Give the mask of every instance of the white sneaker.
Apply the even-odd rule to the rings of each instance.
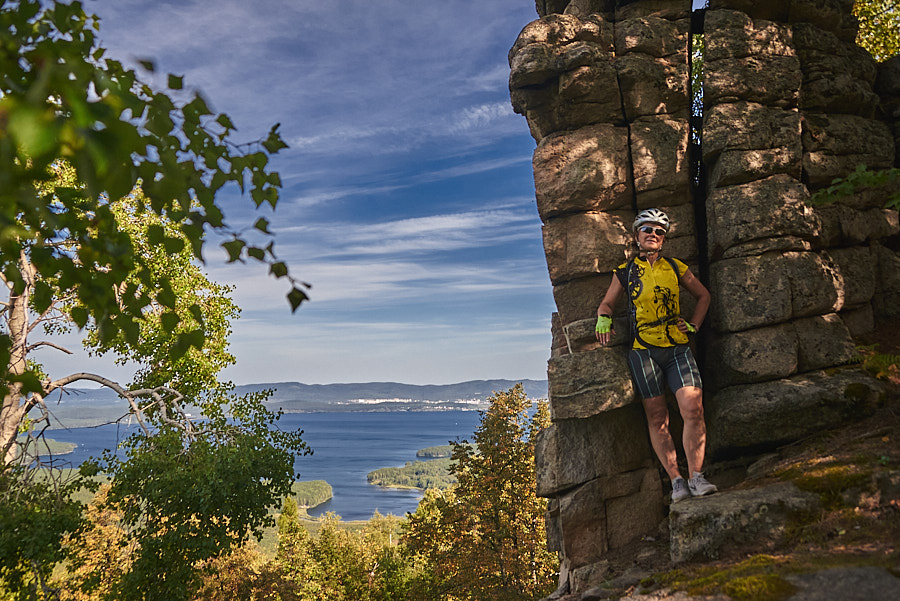
[[[679,476],[672,480],[672,502],[676,503],[691,496],[691,492],[688,488],[688,485],[684,478]]]
[[[694,472],[688,483],[688,487],[692,496],[703,496],[717,492],[717,487],[713,484],[706,480],[702,473],[698,472]]]

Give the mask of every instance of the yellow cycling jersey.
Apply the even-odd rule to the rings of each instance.
[[[651,347],[668,347],[688,343],[688,336],[677,329],[677,321],[680,316],[679,293],[679,281],[688,269],[687,265],[676,259],[660,256],[652,265],[645,259],[639,257],[619,266],[614,272],[625,290],[629,300],[628,304],[629,320],[634,340],[632,348],[639,349]]]

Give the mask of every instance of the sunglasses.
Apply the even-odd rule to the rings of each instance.
[[[655,234],[660,237],[666,236],[667,232],[664,228],[655,228],[651,226],[643,226],[639,228],[640,232],[647,234],[651,234],[651,233]]]

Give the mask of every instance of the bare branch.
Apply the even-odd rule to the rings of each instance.
[[[34,319],[29,326],[27,330],[27,334],[29,334],[39,325],[48,319],[47,317],[51,312],[55,310],[57,306],[61,299],[57,299],[50,302],[52,303],[43,311],[41,315]]]
[[[62,346],[52,342],[48,341],[40,341],[26,347],[26,353],[29,353],[34,350],[40,347],[44,346],[48,346],[70,355],[74,353],[66,348]]]
[[[184,397],[180,392],[166,386],[133,390],[128,390],[116,382],[99,375],[85,372],[79,372],[54,381],[47,381],[44,386],[44,395],[78,381],[92,381],[111,389],[128,402],[133,414],[146,435],[150,436],[150,430],[145,420],[146,412],[155,407],[159,410],[159,419],[168,425],[181,429],[187,436],[194,436],[195,428],[180,404]],[[150,397],[153,401],[142,406],[138,404],[138,399]],[[169,415],[171,409],[176,417]]]

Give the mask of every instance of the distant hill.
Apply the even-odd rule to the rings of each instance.
[[[520,381],[528,396],[535,399],[547,397],[548,387],[546,380],[477,380],[445,385],[416,385],[388,382],[322,384],[304,384],[297,382],[266,383],[237,386],[235,392],[241,394],[274,388],[274,393],[266,403],[271,408],[293,413],[356,411],[405,411],[476,410],[486,408],[488,398],[496,391],[507,391]],[[97,389],[69,389],[62,395],[56,393],[47,399],[49,408],[55,419],[51,420],[54,428],[63,424],[67,427],[84,427],[110,422],[127,414],[127,406],[111,389]]]
[[[287,412],[433,410],[466,409],[479,409],[485,407],[487,399],[496,391],[506,391],[521,381],[527,396],[537,399],[547,397],[548,387],[546,380],[477,380],[445,385],[415,385],[389,382],[318,384],[305,384],[297,382],[268,383],[238,386],[235,392],[242,394],[267,389],[276,390],[266,403]]]

